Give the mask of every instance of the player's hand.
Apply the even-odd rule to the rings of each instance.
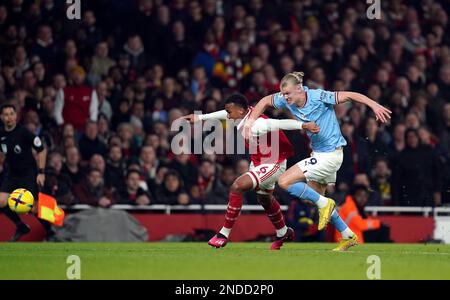
[[[43,187],[45,183],[45,174],[39,174],[36,179],[37,184],[41,187]]]
[[[200,117],[199,119],[198,115],[192,114],[189,115],[181,117],[181,119],[184,119],[191,123],[194,123],[200,121]]]
[[[302,129],[306,130],[314,134],[316,134],[320,132],[320,127],[314,122],[307,122],[302,125]]]
[[[243,127],[243,135],[245,139],[250,139],[252,135],[252,128],[255,122],[255,120],[250,118],[246,120]]]
[[[390,110],[381,105],[377,103],[375,103],[372,108],[373,111],[375,115],[377,122],[378,120],[381,121],[383,123],[387,123],[391,118],[390,114],[392,113]]]

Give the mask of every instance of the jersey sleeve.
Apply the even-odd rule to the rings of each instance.
[[[327,91],[319,89],[313,91],[315,97],[319,99],[318,100],[324,103],[334,105],[338,104],[337,100],[338,96],[337,97],[337,92]]]
[[[38,152],[40,152],[44,150],[44,146],[41,138],[28,130],[26,130],[27,134],[27,139],[31,144],[32,148]]]
[[[287,103],[285,97],[280,93],[274,93],[276,94],[272,94],[271,97],[272,106],[277,109],[281,109],[287,106]]]
[[[217,120],[226,120],[228,115],[227,111],[225,110],[221,110],[219,111],[213,112],[208,114],[204,114],[198,115],[199,120],[212,120],[210,119]]]

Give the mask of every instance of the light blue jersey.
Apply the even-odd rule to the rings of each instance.
[[[317,134],[313,134],[308,131],[307,133],[311,140],[311,147],[314,152],[333,152],[337,147],[346,146],[346,141],[342,135],[333,106],[337,104],[336,92],[325,91],[321,89],[310,89],[305,86],[304,87],[306,94],[306,101],[303,107],[299,107],[295,104],[289,105],[284,96],[280,93],[272,94],[272,103],[275,108],[280,109],[286,108],[298,119],[303,122],[315,122],[320,128],[320,132]]]

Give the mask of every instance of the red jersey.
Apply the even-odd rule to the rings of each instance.
[[[255,167],[262,164],[273,164],[280,163],[290,157],[294,155],[293,147],[292,145],[282,130],[270,132],[263,136],[255,137],[253,140],[253,142],[257,143],[256,150],[254,146],[251,148],[257,151],[251,151],[256,153],[250,153],[250,158],[253,163]],[[253,110],[253,107],[250,107],[247,114],[238,126],[239,130]],[[245,147],[250,150],[250,145],[248,140],[245,140]],[[267,115],[262,115],[257,119],[268,119]]]
[[[64,100],[63,117],[65,122],[73,125],[76,130],[83,130],[90,116],[90,106],[92,99],[93,88],[82,86],[77,87],[75,86],[69,86],[64,89]]]

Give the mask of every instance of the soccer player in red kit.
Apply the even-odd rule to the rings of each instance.
[[[262,114],[252,129],[253,136],[251,140],[245,140],[246,148],[251,150],[251,159],[250,170],[236,179],[230,188],[228,208],[226,212],[224,225],[216,235],[209,240],[208,245],[218,248],[223,247],[227,244],[230,233],[240,213],[243,203],[243,193],[252,190],[257,192],[257,200],[263,207],[266,214],[275,228],[277,239],[271,244],[271,250],[279,250],[284,242],[293,240],[294,232],[292,228],[287,227],[279,203],[273,196],[273,191],[278,178],[286,169],[286,160],[293,155],[293,148],[286,136],[280,129],[291,130],[305,129],[312,132],[318,130],[315,122],[303,123],[293,120],[278,120],[270,119]],[[188,115],[183,118],[193,123],[198,121],[214,119],[221,120],[229,119],[236,120],[241,120],[237,127],[240,132],[245,121],[251,113],[253,108],[248,106],[247,99],[242,94],[233,94],[225,101],[225,110],[202,115]],[[259,141],[265,136],[264,143]],[[278,128],[272,132],[270,128]]]

